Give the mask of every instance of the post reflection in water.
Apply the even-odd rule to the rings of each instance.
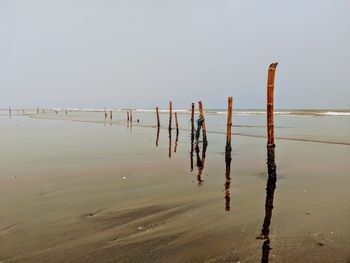
[[[231,155],[232,148],[231,147],[231,140],[227,140],[226,146],[225,149],[225,162],[226,166],[225,177],[225,211],[230,211],[230,187],[231,179],[230,175],[231,161],[232,160]]]
[[[177,149],[178,139],[179,131],[177,129],[176,134],[176,136],[174,148],[174,152],[175,154]]]
[[[197,161],[196,164],[198,171],[197,177],[198,185],[201,185],[204,180],[202,180],[202,175],[205,163],[206,153],[207,148],[207,144],[203,142],[202,155],[200,158],[200,149],[198,144],[197,143],[195,149],[196,153],[196,157]]]
[[[159,141],[159,139],[160,127],[157,127],[157,132],[156,143],[156,147],[158,147]]]
[[[190,161],[191,173],[193,170],[193,161],[194,145],[194,127],[192,124],[191,131],[191,144],[190,157]]]
[[[260,235],[257,239],[265,240],[262,247],[262,257],[261,262],[264,263],[268,262],[269,260],[270,242],[269,235],[270,231],[269,229],[271,221],[273,206],[274,194],[276,186],[277,177],[276,173],[275,154],[275,145],[268,145],[267,152],[268,177],[266,190],[265,211],[265,216],[262,230]]]
[[[169,146],[168,157],[171,158],[171,139],[172,141],[171,136],[171,129],[170,128],[168,129],[169,133]]]

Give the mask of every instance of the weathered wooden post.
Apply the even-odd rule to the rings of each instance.
[[[129,123],[130,122],[129,111],[127,111],[127,123]]]
[[[132,123],[132,110],[130,108],[130,123]]]
[[[170,101],[169,104],[169,125],[168,129],[171,130],[172,122],[172,101]]]
[[[230,211],[230,191],[229,191],[231,180],[230,174],[231,160],[232,160],[231,155],[232,150],[231,145],[231,138],[232,118],[232,97],[228,97],[227,121],[226,141],[225,154],[225,162],[226,166],[225,179],[226,177],[225,184],[225,209],[226,211]]]
[[[156,108],[157,122],[157,126],[159,129],[160,125],[159,113],[159,109],[157,106]]]
[[[276,68],[278,63],[272,63],[269,67],[268,71],[267,92],[267,126],[268,140],[267,145],[270,146],[274,145],[274,84],[275,74]]]
[[[204,113],[202,103],[202,101],[200,101],[198,102],[199,108],[199,116],[201,121],[202,119],[202,127],[203,139],[203,143],[205,143],[206,145],[207,141],[206,130],[206,126],[204,117]]]
[[[112,110],[110,110],[110,120],[112,120],[113,119],[112,114]]]
[[[104,112],[105,120],[107,117],[107,112],[105,106],[104,108]]]
[[[227,125],[226,140],[226,144],[231,144],[231,136],[232,120],[232,97],[228,97],[228,102],[227,119]]]
[[[9,105],[9,115],[13,114],[12,113],[11,107]]]

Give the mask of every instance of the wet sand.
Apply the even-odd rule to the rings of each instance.
[[[97,120],[84,116],[44,116],[40,119],[16,116],[0,118],[2,130],[0,173],[0,261],[6,262],[260,262],[267,257],[269,262],[350,262],[350,194],[348,187],[350,180],[350,146],[341,144],[280,140],[276,140],[277,179],[274,194],[269,229],[270,250],[264,249],[264,240],[257,239],[261,234],[264,222],[267,180],[266,153],[266,142],[265,138],[232,135],[232,157],[229,188],[225,176],[225,137],[220,130],[213,129],[214,133],[208,133],[208,143],[203,164],[203,145],[199,144],[198,161],[196,152],[193,153],[193,171],[191,171],[191,145],[186,116],[180,116],[181,127],[175,153],[176,131],[172,132],[170,148],[168,130],[160,129],[158,146],[156,146],[157,130],[140,115],[135,114],[134,119],[140,118],[140,124],[127,127],[121,117],[115,114],[116,118],[112,123]],[[276,135],[300,138],[307,138],[309,134],[295,125],[300,119],[278,124],[282,127]],[[345,133],[324,134],[318,129],[314,139],[350,142]],[[263,135],[265,130],[258,127],[236,127],[244,134]],[[249,123],[235,121],[236,125],[261,126],[261,122],[253,120]],[[349,131],[348,121],[342,119],[342,127]],[[327,121],[335,120],[327,118],[324,124],[326,130],[330,129]],[[202,174],[198,179],[198,165]]]

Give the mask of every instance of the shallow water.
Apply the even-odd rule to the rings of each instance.
[[[350,217],[349,190],[350,124],[350,117],[286,116],[275,116],[276,137],[285,138],[276,140],[277,179],[269,232],[270,251],[263,246],[264,240],[257,239],[261,233],[265,216],[265,206],[267,179],[266,156],[266,139],[258,136],[265,136],[265,116],[233,115],[232,158],[229,185],[225,176],[225,132],[226,116],[207,114],[206,118],[209,142],[203,163],[203,146],[200,142],[198,157],[193,153],[193,171],[191,171],[189,114],[179,114],[180,129],[175,152],[176,132],[172,130],[170,147],[166,113],[161,114],[162,127],[159,132],[159,141],[156,147],[157,130],[154,126],[154,113],[134,112],[134,126],[126,126],[125,112],[113,112],[113,120],[104,120],[102,112],[70,112],[24,116],[0,117],[2,131],[0,153],[0,206],[0,261],[7,262],[236,262],[303,262],[348,262],[350,258]]]

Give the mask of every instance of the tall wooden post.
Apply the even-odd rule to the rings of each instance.
[[[228,97],[228,102],[227,119],[227,126],[226,139],[227,139],[226,143],[229,144],[231,143],[231,136],[232,120],[232,97]]]
[[[127,111],[127,123],[129,123],[130,122],[129,111]]]
[[[202,118],[202,127],[203,139],[203,143],[207,143],[206,128],[205,120],[204,117],[204,113],[202,103],[202,101],[200,101],[198,102],[199,108],[199,116],[201,120]]]
[[[132,123],[132,110],[130,108],[130,123]]]
[[[157,106],[156,108],[157,122],[157,126],[159,129],[160,125],[159,113],[159,109]]]
[[[274,84],[275,74],[276,68],[278,63],[272,63],[269,67],[268,71],[267,90],[267,128],[268,138],[267,145],[269,146],[274,145]]]
[[[172,101],[170,101],[169,104],[169,128],[167,129],[171,130],[172,124]]]

